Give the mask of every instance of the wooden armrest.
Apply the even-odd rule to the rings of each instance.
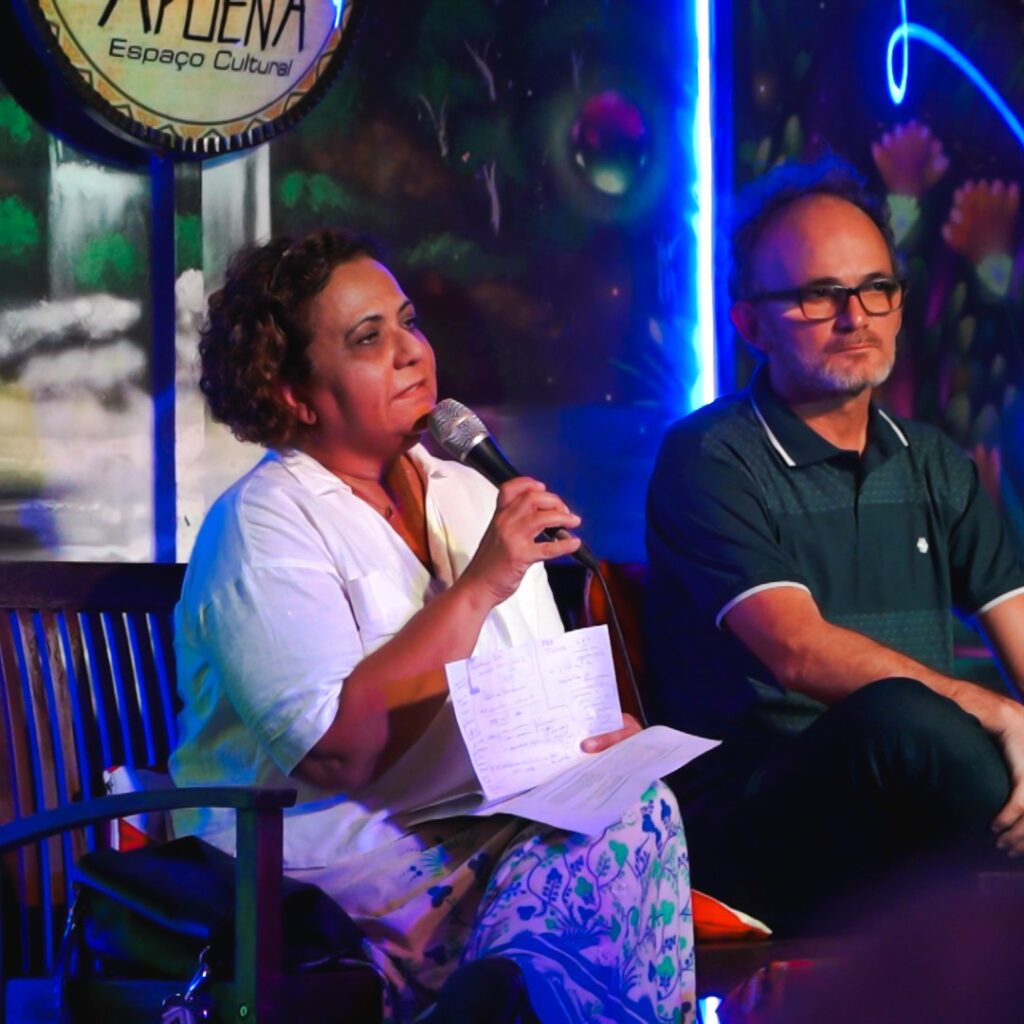
[[[247,787],[184,787],[174,789],[113,795],[70,804],[35,814],[0,827],[0,855],[30,842],[36,842],[74,828],[132,814],[191,807],[235,808],[236,812],[237,857],[236,862],[236,990],[240,1016],[247,1016],[252,1007],[276,1005],[281,978],[282,809],[295,804],[297,794],[294,789]],[[0,968],[0,998],[3,990]]]
[[[20,819],[0,827],[0,854],[30,842],[39,841],[73,828],[139,813],[195,807],[232,808],[242,812],[274,811],[294,805],[297,795],[294,789],[254,787],[182,787],[173,789],[130,793],[101,797],[62,806]]]

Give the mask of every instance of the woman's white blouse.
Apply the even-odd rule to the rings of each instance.
[[[467,566],[493,514],[497,492],[489,482],[460,464],[436,460],[419,445],[411,451],[427,478],[426,515],[434,578],[385,520],[316,460],[300,452],[270,453],[214,503],[199,533],[176,611],[175,641],[179,691],[185,707],[179,717],[179,744],[169,765],[177,785],[242,784],[297,787],[298,805],[286,812],[284,851],[286,867],[319,867],[392,841],[402,832],[380,811],[370,811],[354,799],[312,788],[288,776],[333,722],[344,681],[362,659],[384,643],[436,594],[450,585]],[[542,564],[529,571],[517,593],[492,611],[484,625],[474,653],[482,653],[563,632]],[[195,833],[234,853],[234,812],[227,809],[175,812],[176,834]]]

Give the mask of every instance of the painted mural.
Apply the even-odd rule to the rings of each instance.
[[[863,0],[807,4],[781,0],[737,0],[732,11],[735,46],[732,80],[733,137],[732,174],[738,188],[784,157],[812,159],[829,151],[856,165],[888,198],[894,232],[904,255],[909,286],[901,351],[884,399],[896,412],[940,425],[976,458],[985,484],[1001,503],[1024,543],[1024,395],[1020,394],[1024,373],[1024,243],[1020,223],[1020,188],[1024,175],[1024,131],[1013,120],[1024,113],[1024,9],[1019,4],[908,0],[908,63],[904,80],[902,34],[894,42],[891,72],[886,60],[888,40],[904,24],[900,3]],[[749,374],[750,356],[735,344],[730,350],[739,382]],[[896,91],[905,84],[903,103],[895,104],[889,79]]]
[[[40,557],[146,559],[152,552],[151,490],[138,484],[147,479],[151,455],[151,404],[148,385],[149,348],[147,263],[149,191],[145,175],[97,166],[47,134],[5,94],[0,92],[0,536],[0,558]]]
[[[201,515],[219,489],[259,455],[206,421],[195,385],[195,342],[205,294],[219,282],[228,252],[246,240],[333,223],[373,232],[418,305],[438,355],[443,391],[478,409],[522,466],[561,490],[586,518],[588,538],[607,556],[641,558],[644,485],[661,431],[681,410],[696,368],[689,346],[689,190],[677,187],[687,155],[679,122],[693,61],[683,60],[693,35],[682,4],[617,0],[425,0],[419,4],[386,0],[366,16],[347,67],[323,104],[293,131],[244,156],[208,162],[178,213],[177,429],[178,558],[186,557]],[[96,165],[41,131],[8,96],[0,95],[0,346],[1,416],[10,423],[0,453],[0,556],[12,557],[148,558],[153,550],[146,254],[149,227],[147,175]]]

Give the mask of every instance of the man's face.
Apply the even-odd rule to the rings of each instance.
[[[733,321],[747,341],[766,355],[773,390],[792,405],[846,395],[855,395],[884,382],[892,369],[901,315],[899,310],[880,316],[868,316],[857,297],[851,296],[844,310],[831,320],[808,321],[796,300],[738,301],[733,308]],[[885,240],[869,216],[850,202],[834,196],[814,195],[798,200],[779,214],[759,240],[753,262],[756,293],[781,291],[816,284],[837,284],[848,288],[895,274]]]

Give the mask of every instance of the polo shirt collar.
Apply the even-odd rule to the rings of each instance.
[[[305,487],[313,494],[320,496],[339,491],[353,493],[352,488],[313,457],[297,449],[287,449],[282,451],[269,451],[264,459],[268,461],[278,461]],[[429,479],[443,478],[449,474],[445,462],[431,455],[421,444],[417,444],[409,452],[410,456],[423,467],[426,475]]]
[[[789,468],[803,466],[849,454],[828,441],[812,429],[791,410],[772,390],[766,365],[762,364],[756,370],[747,391],[754,412],[770,444]],[[892,419],[872,402],[869,409],[868,448],[874,448],[883,459],[887,459],[909,445],[906,435]]]

